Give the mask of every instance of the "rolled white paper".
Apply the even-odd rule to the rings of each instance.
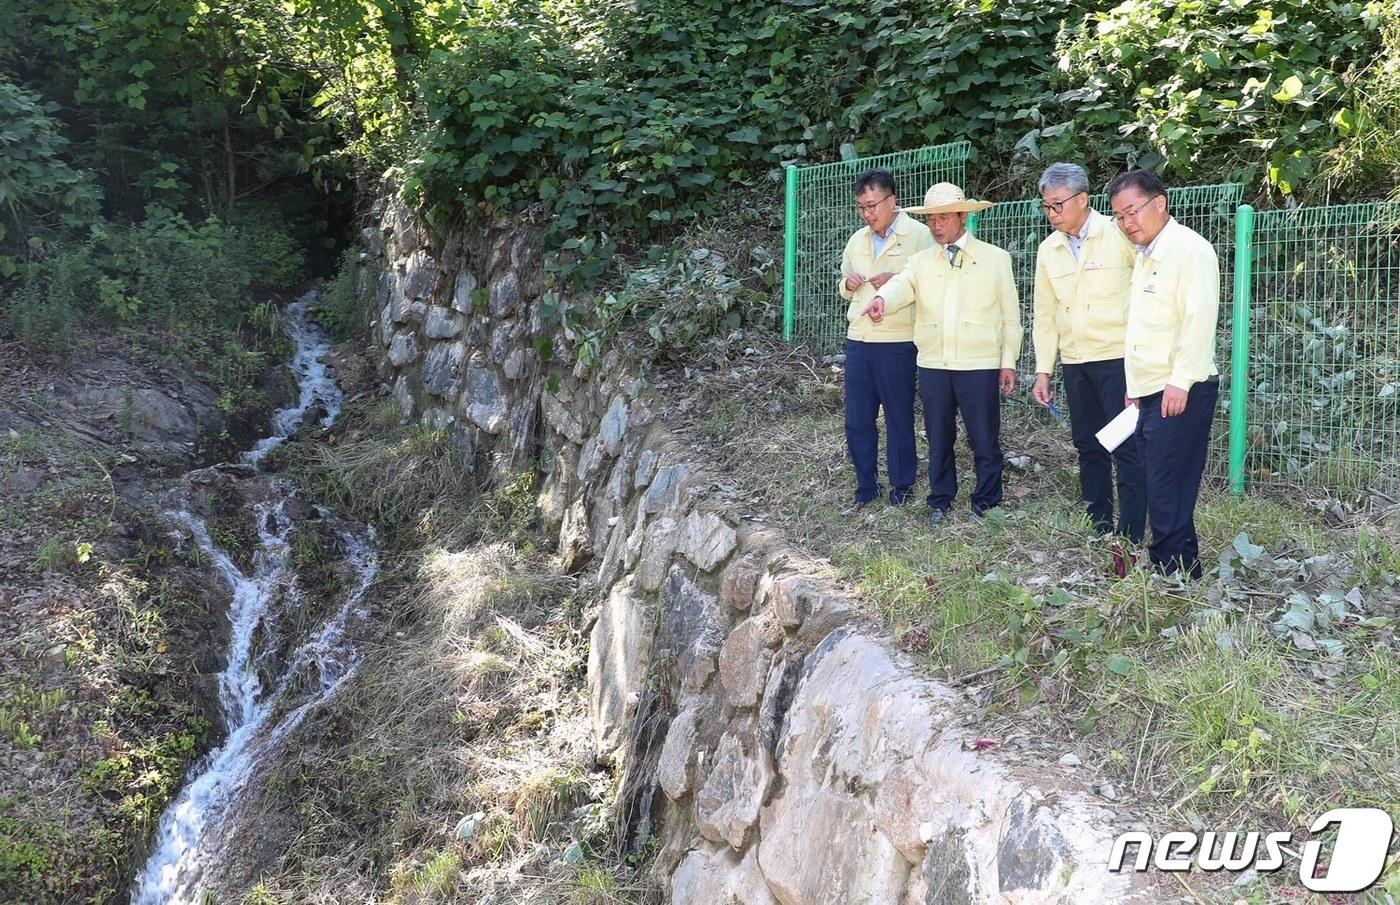
[[[1113,419],[1096,433],[1096,438],[1108,452],[1112,452],[1134,433],[1138,421],[1139,413],[1138,407],[1134,405],[1128,405]]]

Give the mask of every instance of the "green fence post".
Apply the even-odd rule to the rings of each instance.
[[[969,216],[966,226],[968,232],[975,237],[980,221],[980,212],[972,212]]]
[[[1231,492],[1236,495],[1243,495],[1245,488],[1245,465],[1248,439],[1247,426],[1251,301],[1253,258],[1252,237],[1254,229],[1255,210],[1251,205],[1243,204],[1237,208],[1236,229],[1230,418],[1229,469],[1228,475]]]
[[[783,337],[785,341],[791,342],[794,330],[796,294],[796,281],[798,234],[798,168],[794,165],[789,165],[786,169],[786,213],[784,267]]]

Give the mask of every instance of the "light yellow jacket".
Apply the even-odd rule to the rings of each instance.
[[[1075,258],[1066,234],[1056,230],[1040,244],[1037,254],[1033,303],[1033,342],[1037,373],[1053,374],[1057,356],[1068,365],[1123,358],[1131,276],[1137,256],[1136,249],[1110,218],[1092,209],[1088,210],[1087,231],[1079,259]]]
[[[1189,391],[1193,385],[1218,373],[1214,358],[1220,293],[1219,264],[1215,249],[1205,238],[1171,218],[1148,251],[1140,255],[1133,272],[1125,344],[1125,372],[1128,396],[1137,398],[1162,391],[1168,384]]]
[[[888,282],[881,292],[889,315],[914,307],[914,340],[918,349],[918,367],[957,370],[1016,368],[1022,337],[1017,289],[1014,282],[1010,254],[965,232],[957,268],[951,265],[942,246],[935,245],[912,256],[905,270]]]
[[[871,301],[879,292],[867,282],[853,292],[846,289],[845,280],[854,273],[867,277],[887,271],[899,274],[914,254],[935,244],[929,228],[901,211],[897,214],[893,224],[894,233],[877,258],[874,254],[874,234],[868,225],[857,231],[848,241],[843,255],[839,290],[840,296],[850,302],[847,313],[849,339],[870,342],[910,342],[913,338],[913,309],[894,317],[886,316],[878,325],[863,314]]]

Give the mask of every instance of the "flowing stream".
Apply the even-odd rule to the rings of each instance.
[[[352,621],[369,617],[362,600],[378,569],[372,528],[336,527],[351,576],[339,605],[285,657],[256,641],[302,600],[291,565],[289,537],[296,524],[285,509],[294,489],[278,481],[276,498],[257,504],[258,548],[246,573],[211,538],[205,521],[186,510],[171,511],[168,517],[187,529],[233,592],[228,616],[231,628],[226,668],[219,676],[218,694],[227,733],[226,740],[191,769],[184,787],[161,817],[155,849],[135,880],[131,905],[182,905],[203,902],[205,872],[218,861],[222,821],[231,814],[252,777],[310,711],[332,698],[356,670],[360,658],[345,630]],[[330,338],[306,316],[313,293],[288,306],[289,328],[297,349],[292,365],[300,387],[296,406],[275,413],[272,433],[243,455],[244,461],[256,467],[268,453],[320,410],[322,426],[332,424],[339,412],[343,396],[325,364]],[[320,518],[336,519],[331,511],[316,506]]]

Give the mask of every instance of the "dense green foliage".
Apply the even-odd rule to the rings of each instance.
[[[10,209],[0,252],[16,262],[44,258],[27,240],[90,218],[100,190],[105,216],[134,221],[153,202],[195,221],[267,191],[321,191],[322,201],[286,206],[332,220],[353,173],[374,176],[397,166],[408,194],[440,221],[542,205],[549,213],[547,243],[593,241],[596,256],[619,246],[673,235],[677,226],[716,213],[736,185],[777,196],[778,167],[968,138],[974,143],[973,187],[995,195],[1023,194],[1046,158],[1084,159],[1102,177],[1136,163],[1156,167],[1176,182],[1247,181],[1256,196],[1317,196],[1318,172],[1352,178],[1346,188],[1373,193],[1394,181],[1395,167],[1360,164],[1347,152],[1367,142],[1366,159],[1385,156],[1366,64],[1388,48],[1381,36],[1398,15],[1388,2],[1197,0],[1115,4],[1065,0],[957,0],[935,7],[909,0],[640,0],[512,0],[466,5],[448,0],[249,0],[217,5],[200,0],[75,0],[59,5],[17,0],[0,13],[0,80],[0,107],[21,125],[0,130],[0,185]]]
[[[1110,163],[1122,155],[1140,154],[1139,163],[1198,181],[1237,181],[1266,185],[1282,194],[1304,193],[1328,152],[1354,132],[1360,98],[1354,87],[1353,61],[1366,61],[1377,47],[1384,14],[1395,17],[1393,6],[1381,3],[1298,2],[1265,4],[1168,0],[1154,3],[1127,3],[1085,18],[1066,43],[1059,82],[1065,90],[1056,100],[1063,121],[1040,130],[1058,154],[1081,154]]]

